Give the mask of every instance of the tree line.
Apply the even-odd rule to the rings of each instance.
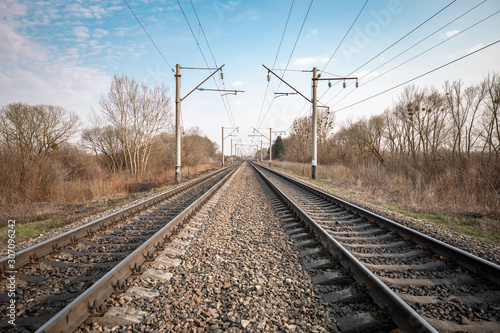
[[[500,73],[491,73],[478,84],[467,86],[460,80],[444,83],[441,90],[434,88],[420,88],[414,85],[407,86],[394,103],[382,113],[355,120],[351,119],[334,127],[333,115],[324,110],[318,112],[318,159],[320,164],[339,164],[352,169],[363,170],[367,177],[386,179],[388,174],[399,174],[416,187],[433,187],[436,192],[446,192],[445,188],[450,187],[463,190],[461,195],[489,209],[500,209]],[[311,116],[295,119],[290,135],[283,140],[284,152],[281,159],[311,164]]]
[[[92,186],[116,178],[139,182],[174,168],[175,144],[171,105],[166,86],[148,86],[125,76],[114,75],[108,93],[101,96],[96,109],[91,112],[90,125],[82,129],[82,123],[75,113],[58,106],[48,105],[31,105],[24,103],[12,103],[0,108],[0,185],[2,189],[0,196],[0,203],[6,205],[32,201],[49,201],[54,199],[55,193],[60,193],[72,183],[78,182],[87,184],[83,191],[91,194],[84,195],[85,200],[99,195]],[[183,134],[182,160],[184,166],[189,167],[197,164],[212,162],[216,157],[217,145],[196,128],[187,129]]]

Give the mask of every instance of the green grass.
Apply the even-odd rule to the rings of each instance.
[[[63,215],[48,215],[50,216],[39,217],[39,218],[27,221],[16,221],[15,229],[16,233],[16,243],[19,243],[29,238],[34,238],[43,233],[62,226],[66,224],[67,216]],[[8,239],[8,233],[9,227],[2,227],[0,230],[0,241],[2,244],[6,244]]]

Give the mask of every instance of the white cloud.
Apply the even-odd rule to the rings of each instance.
[[[452,30],[447,32],[446,31],[445,35],[448,39],[449,38],[457,34],[458,32],[459,34],[459,30]]]
[[[94,30],[93,37],[98,38],[99,38],[109,35],[109,32],[106,30],[98,28],[97,28]]]
[[[475,51],[476,51],[484,46],[484,44],[482,43],[478,43],[480,44],[477,44],[471,48],[467,49],[466,50],[467,54],[471,53]]]
[[[296,58],[293,63],[293,65],[298,66],[310,66],[325,63],[330,59],[327,57],[315,56],[317,57],[308,57]]]
[[[89,8],[85,8],[83,7],[79,4],[71,4],[65,8],[65,11],[70,13],[77,17],[92,18],[93,16],[92,12]]]
[[[96,5],[90,6],[87,8],[79,4],[74,3],[65,7],[64,11],[69,13],[76,17],[83,17],[89,19],[93,18],[100,19],[111,14],[111,12],[120,10],[123,8],[120,6],[116,6],[104,7]]]
[[[318,31],[316,27],[315,29],[314,29],[309,33],[312,35],[317,35],[317,31]]]
[[[231,84],[235,87],[236,87],[240,86],[244,83],[241,81],[236,81]]]
[[[94,68],[80,65],[76,62],[79,58],[79,48],[71,48],[66,50],[59,56],[52,47],[47,47],[17,33],[15,25],[7,24],[0,20],[0,76],[0,106],[15,102],[25,102],[31,104],[44,103],[63,106],[68,109],[76,111],[83,115],[88,111],[90,105],[95,104],[100,94],[106,91],[109,87],[110,77]],[[85,35],[83,28],[80,32]]]
[[[88,28],[83,26],[73,27],[73,34],[80,40],[88,38],[90,36]]]

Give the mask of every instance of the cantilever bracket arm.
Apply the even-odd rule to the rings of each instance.
[[[181,97],[181,101],[182,101],[186,98],[193,92],[197,89],[210,78],[216,73],[224,67],[226,65],[223,65],[220,67],[211,74],[204,80],[198,85],[193,89],[186,95],[182,98]]]
[[[264,65],[262,65],[263,67],[267,69],[269,73],[271,73],[288,86],[292,89],[298,94],[308,101],[310,103],[312,103],[312,101],[306,97],[296,89],[289,84],[276,74],[270,69]]]

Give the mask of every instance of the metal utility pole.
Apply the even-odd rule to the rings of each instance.
[[[260,156],[261,154],[260,159],[261,164],[263,160],[263,148],[262,146],[263,142],[261,139],[261,145]]]
[[[345,89],[346,85],[345,80],[356,79],[356,89],[358,86],[358,77],[330,78],[320,78],[320,75],[317,75],[317,69],[315,66],[313,69],[312,88],[313,92],[312,93],[313,97],[312,98],[312,154],[311,177],[312,179],[316,179],[317,157],[317,80],[325,80],[329,81],[329,87],[331,87],[330,81],[335,80],[344,80],[343,86]]]
[[[312,87],[312,100],[310,100],[296,89],[267,67],[264,64],[263,67],[267,69],[268,73],[272,73],[276,77],[301,96],[312,104],[312,159],[311,178],[316,180],[317,156],[317,91],[317,80],[325,80],[329,81],[329,87],[331,87],[330,81],[340,80],[344,80],[343,86],[345,89],[346,85],[345,81],[347,80],[356,79],[356,89],[358,86],[358,77],[331,78],[320,78],[320,75],[317,74],[317,68],[315,67],[313,68]],[[278,93],[280,97],[284,95],[288,96],[289,93]],[[321,106],[324,107],[329,107],[325,106]],[[271,160],[270,163],[271,166]]]
[[[269,139],[269,167],[271,167],[272,163],[272,136],[273,132],[275,134],[287,133],[284,131],[279,131],[277,130],[273,131],[272,128],[269,128],[269,137],[268,137],[255,128],[253,128],[254,130],[255,131],[259,133],[260,135],[261,136],[267,139]],[[251,136],[251,137],[256,135],[248,135]]]
[[[312,93],[312,154],[311,177],[312,179],[316,179],[317,154],[317,81],[315,80],[317,77],[317,68],[315,67],[313,68]]]
[[[232,129],[233,131],[229,134],[226,136],[224,136],[224,131],[225,127],[222,127],[222,167],[224,167],[224,144],[225,138],[230,137],[228,136],[233,136],[234,131],[238,131],[239,127],[233,128],[227,128],[226,126],[226,129]],[[231,148],[231,154],[232,152],[232,146]]]
[[[233,149],[233,139],[231,139],[231,164],[235,163],[234,162]],[[235,144],[241,141],[241,139],[238,139]]]
[[[241,144],[235,143],[234,147],[235,145],[235,154],[237,158],[238,156],[238,150],[237,146],[242,146],[245,144]]]
[[[176,82],[176,98],[175,102],[176,106],[176,153],[175,176],[175,182],[178,183],[181,181],[181,128],[180,124],[181,114],[180,115],[181,110],[180,87],[180,80],[181,76],[180,71],[180,65],[176,63],[176,72],[175,76]]]
[[[181,68],[179,64],[176,64],[175,78],[176,80],[176,96],[175,100],[176,108],[176,117],[175,121],[176,127],[175,131],[176,135],[176,155],[175,176],[175,180],[178,184],[181,180],[181,128],[180,124],[181,116],[181,102],[196,90],[216,73],[224,67],[224,65],[218,68],[203,68],[181,67],[184,69],[207,70],[215,70],[210,75],[193,89],[186,95],[182,98],[180,98],[180,80],[181,76],[180,71]],[[235,95],[238,92],[242,92],[244,91],[229,90],[205,89],[211,91],[234,92]]]
[[[269,167],[271,167],[272,163],[272,128],[270,128],[269,141]]]

